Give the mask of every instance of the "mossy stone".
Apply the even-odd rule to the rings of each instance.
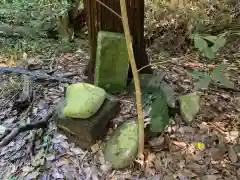
[[[129,67],[129,61],[127,48],[126,41],[124,35],[125,34],[120,33],[101,31],[98,33],[97,46],[96,62],[95,73],[95,78],[94,83],[95,85],[105,89],[108,93],[115,93],[120,92],[124,90],[126,86]]]
[[[129,121],[125,122],[117,128],[113,134],[107,142],[104,150],[104,154],[105,160],[112,164],[113,168],[118,169],[124,168],[130,165],[136,157],[138,149],[138,141],[139,143],[138,136],[138,124],[136,121],[132,120],[133,121]]]
[[[106,97],[106,93],[105,90],[99,87],[86,83],[76,83],[78,84],[73,84],[67,87],[66,94],[66,105],[64,109],[64,115],[68,117],[85,119],[90,117],[96,113],[99,109],[103,103]]]

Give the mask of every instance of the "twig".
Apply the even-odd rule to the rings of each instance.
[[[106,8],[117,16],[121,19],[122,19],[121,15],[120,15],[108,6],[99,0],[96,0],[96,1]]]
[[[43,128],[46,128],[47,126],[47,121],[45,120],[43,121],[42,121],[35,123],[23,125],[19,127],[13,129],[8,135],[3,135],[6,137],[2,138],[4,139],[0,138],[1,139],[3,140],[0,143],[0,147],[2,147],[10,143],[12,139],[18,135],[19,133],[24,132],[28,130]]]
[[[22,125],[13,129],[14,130],[7,130],[0,138],[0,147],[2,147],[10,143],[14,137],[15,137],[20,133],[30,130],[42,128],[47,128],[49,120],[52,116],[53,114],[53,110],[50,110],[46,116],[40,121],[35,123],[25,124],[27,125]]]
[[[126,4],[125,0],[120,0],[121,13],[122,17],[122,22],[125,35],[128,52],[130,63],[133,75],[135,86],[136,96],[136,100],[138,117],[139,143],[138,154],[138,158],[140,158],[140,163],[144,162],[144,153],[143,155],[144,149],[144,125],[142,108],[141,95],[140,83],[139,79],[139,75],[137,69],[132,46],[131,37],[129,29],[127,12],[126,8]]]
[[[172,60],[168,60],[166,61],[158,62],[154,63],[150,63],[150,64],[144,66],[137,70],[139,72],[144,69],[150,66],[158,65],[163,64],[174,61]]]

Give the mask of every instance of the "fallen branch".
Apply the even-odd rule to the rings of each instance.
[[[23,68],[16,68],[4,67],[0,67],[0,71],[7,72],[7,73],[24,74],[33,78],[33,80],[45,80],[54,82],[71,83],[69,84],[73,83],[77,83],[78,81],[71,79],[65,78],[58,76],[53,76],[49,75],[46,73],[38,71],[29,71]]]
[[[53,115],[53,110],[50,110],[44,118],[40,121],[35,123],[31,123],[24,125],[22,125],[13,129],[6,130],[4,134],[0,137],[0,147],[6,146],[8,144],[20,133],[31,130],[35,129],[46,128],[47,128],[49,120]]]

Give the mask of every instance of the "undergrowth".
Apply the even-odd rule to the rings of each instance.
[[[0,26],[9,25],[13,27],[21,27],[26,28],[26,31],[30,29],[36,32],[43,32],[43,36],[34,36],[29,37],[25,36],[21,37],[17,35],[6,35],[0,30],[0,56],[2,56],[16,60],[20,58],[25,51],[30,55],[34,55],[41,54],[45,56],[49,56],[58,54],[64,52],[69,52],[74,51],[77,47],[77,42],[63,42],[57,38],[56,27],[56,23],[54,23],[59,17],[65,14],[69,10],[70,6],[68,0],[60,0],[62,1],[54,0],[17,0],[7,1],[5,0],[0,2]],[[49,33],[53,33],[47,36],[52,36],[52,38],[46,38],[45,34]]]
[[[204,0],[199,1],[193,0],[145,0],[145,36],[148,46],[152,46],[154,50],[161,51],[162,53],[167,52],[170,56],[186,54],[194,48],[194,42],[191,36],[195,34],[199,34],[205,36],[212,35],[216,36],[230,30],[240,30],[239,19],[240,5],[240,1],[234,0],[214,0],[216,1]],[[17,0],[7,1],[5,0],[0,2],[0,24],[8,24],[20,26],[25,26],[36,29],[46,29],[53,28],[53,34],[55,27],[51,25],[57,18],[67,12],[69,5],[68,0],[39,0]],[[74,50],[76,48],[76,43],[72,42],[68,43],[64,43],[57,39],[34,38],[32,39],[28,38],[8,37],[0,36],[0,54],[10,55],[21,56],[23,52],[27,52],[31,54],[50,54]]]
[[[20,39],[14,38],[6,38],[2,37],[4,38],[0,38],[0,44],[2,44],[0,55],[7,57],[11,57],[15,56],[16,59],[20,58],[24,52],[27,52],[28,54],[35,55],[41,54],[47,57],[48,56],[49,57],[53,55],[57,55],[61,53],[68,52],[73,52],[76,50],[77,46],[75,42],[68,43],[62,42],[58,40],[52,39],[46,39],[42,38],[34,39],[24,38]]]
[[[145,2],[146,6],[145,11],[145,36],[148,42],[149,46],[153,44],[159,49],[169,51],[173,54],[179,53],[184,54],[193,46],[193,42],[190,38],[192,34],[196,34],[196,33],[208,35],[217,35],[229,30],[240,30],[239,19],[240,5],[240,1],[220,0],[213,1],[207,0],[203,0],[199,1],[193,0],[146,0]]]

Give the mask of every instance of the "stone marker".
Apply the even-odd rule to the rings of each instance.
[[[112,99],[106,98],[104,102],[100,108],[94,115],[89,118],[85,119],[81,119],[69,118],[65,116],[64,115],[63,111],[65,104],[64,100],[61,105],[58,105],[59,109],[57,115],[55,115],[54,119],[58,127],[58,131],[66,135],[71,142],[76,143],[80,147],[83,149],[89,149],[92,145],[96,143],[97,140],[103,139],[108,130],[107,125],[110,119],[114,118],[118,113],[120,108],[120,105],[118,101]]]
[[[120,92],[124,90],[126,86],[129,67],[129,63],[127,47],[125,38],[123,34],[119,33],[100,31],[98,34],[97,47],[96,62],[95,73],[95,77],[94,84],[104,89],[109,93],[113,93]]]

